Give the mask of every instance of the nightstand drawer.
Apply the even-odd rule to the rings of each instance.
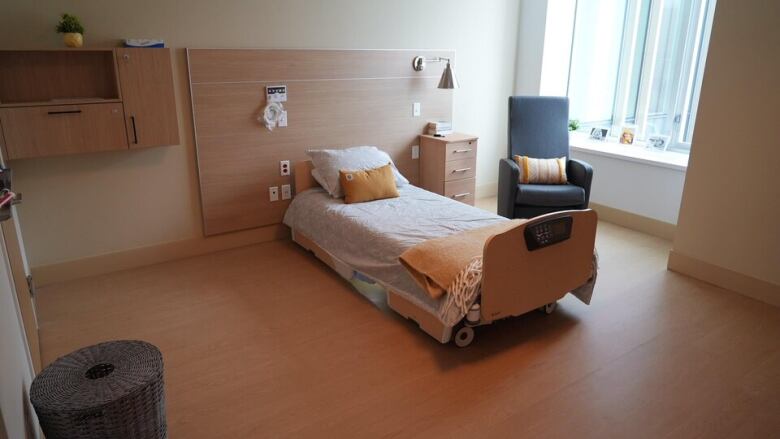
[[[445,176],[444,180],[448,181],[464,179],[471,179],[475,177],[475,166],[476,162],[475,158],[466,158],[468,159],[452,160],[445,163]]]
[[[471,178],[469,179],[459,180],[446,182],[444,186],[444,196],[472,205],[474,204],[475,178]]]
[[[445,151],[445,161],[460,160],[460,159],[475,158],[477,151],[477,140],[470,140],[472,141],[447,144]]]

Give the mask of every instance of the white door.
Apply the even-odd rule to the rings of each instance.
[[[38,438],[40,434],[34,412],[29,403],[29,390],[35,373],[33,369],[32,353],[29,348],[29,343],[22,317],[22,307],[18,300],[6,245],[4,240],[0,239],[0,437],[19,438]],[[34,337],[37,347],[37,329]]]

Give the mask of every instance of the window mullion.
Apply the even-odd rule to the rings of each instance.
[[[656,65],[661,24],[663,19],[664,0],[653,0],[651,6],[645,52],[645,56],[642,62],[642,74],[640,81],[637,101],[636,120],[637,129],[636,132],[638,138],[645,138],[649,113],[649,108],[653,81],[656,70]]]
[[[687,21],[689,24],[686,30],[686,40],[683,57],[683,65],[680,74],[674,108],[673,115],[674,121],[670,135],[670,146],[675,147],[683,147],[683,140],[681,137],[682,130],[686,123],[686,113],[689,111],[688,104],[689,99],[693,91],[695,80],[695,68],[697,61],[700,44],[700,37],[703,31],[705,6],[706,0],[694,0],[689,16]]]
[[[711,29],[715,6],[715,0],[702,0],[704,4],[702,6],[702,20],[699,37],[698,52],[694,61],[693,74],[691,96],[690,100],[686,104],[686,116],[684,120],[685,124],[680,126],[680,142],[684,146],[690,147],[691,142],[686,139],[686,134],[690,128],[688,124],[694,124],[698,108],[698,104],[701,88],[706,57],[708,50]]]
[[[625,122],[626,116],[628,112],[628,102],[630,94],[630,83],[633,72],[633,61],[636,56],[637,50],[636,44],[640,27],[639,22],[641,18],[641,4],[642,0],[628,0],[625,14],[623,39],[620,58],[619,72],[616,84],[616,89],[611,131],[615,135],[619,135],[621,127]]]

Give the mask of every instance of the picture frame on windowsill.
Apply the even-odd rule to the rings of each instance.
[[[670,140],[670,136],[666,135],[653,135],[647,138],[647,147],[659,151],[666,151],[669,145]]]
[[[635,136],[635,126],[623,126],[621,134],[619,138],[619,141],[621,144],[630,145],[634,144]]]
[[[608,131],[608,129],[604,128],[592,128],[590,134],[590,138],[594,140],[603,141],[605,141],[607,137]]]

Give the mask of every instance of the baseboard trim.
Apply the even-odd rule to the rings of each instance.
[[[698,279],[705,282],[736,292],[772,305],[780,307],[780,286],[691,257],[672,250],[670,252],[667,266],[669,270]]]
[[[673,240],[677,225],[635,214],[630,212],[596,203],[590,202],[589,207],[597,212],[599,219],[609,222],[634,230],[638,231],[668,240]]]
[[[282,224],[278,224],[259,228],[209,237],[170,242],[144,247],[41,266],[32,268],[32,274],[36,285],[40,286],[144,266],[216,252],[289,237],[289,229]]]

